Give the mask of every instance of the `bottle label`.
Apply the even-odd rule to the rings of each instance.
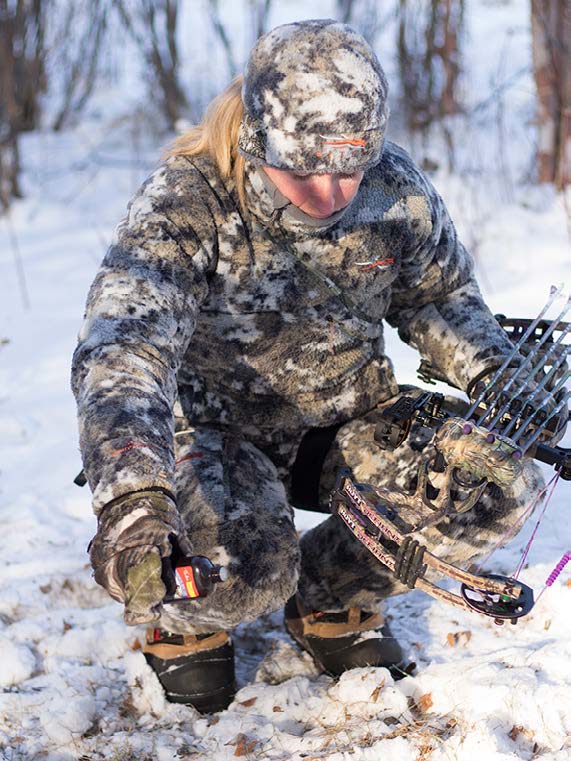
[[[175,573],[178,596],[184,598],[196,598],[200,597],[200,593],[197,587],[192,566],[180,566],[175,569]]]

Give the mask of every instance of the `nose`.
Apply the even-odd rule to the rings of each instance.
[[[311,177],[310,187],[311,203],[319,214],[326,215],[330,215],[335,210],[336,198],[338,190],[338,179],[332,174],[316,174]]]

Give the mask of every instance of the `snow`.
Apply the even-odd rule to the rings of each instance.
[[[2,653],[2,657],[0,661],[0,686],[5,687],[10,687],[21,683],[30,678],[33,672],[35,665],[35,657],[28,647],[12,642],[10,638],[4,635],[0,635],[0,650]]]
[[[48,740],[60,747],[73,744],[74,740],[84,735],[91,726],[96,713],[96,702],[91,696],[83,697],[78,695],[70,694],[52,701],[46,711],[41,714],[40,721]]]
[[[409,659],[418,663],[415,675],[395,683],[385,669],[356,669],[335,680],[321,674],[284,632],[280,611],[238,628],[235,634],[240,691],[230,709],[205,718],[188,708],[167,703],[156,678],[139,651],[145,630],[124,626],[120,609],[92,579],[85,547],[96,529],[88,492],[71,484],[80,467],[74,402],[69,387],[69,366],[88,288],[132,193],[155,165],[160,151],[155,139],[141,139],[135,152],[126,115],[140,105],[132,71],[126,88],[100,93],[86,123],[57,135],[48,132],[26,135],[22,143],[25,200],[15,203],[9,216],[0,219],[0,686],[0,757],[8,759],[218,759],[251,758],[346,761],[451,761],[566,760],[571,758],[571,591],[568,566],[527,617],[514,626],[498,627],[490,620],[456,610],[417,591],[389,601],[385,612]],[[418,161],[427,156],[440,164],[432,178],[446,201],[462,237],[475,254],[480,281],[492,311],[533,317],[545,300],[550,284],[563,281],[571,288],[569,221],[562,197],[526,182],[534,137],[527,2],[512,0],[499,4],[475,0],[467,10],[466,68],[474,79],[465,85],[474,109],[502,82],[513,82],[502,90],[504,143],[494,108],[482,108],[450,125],[457,136],[454,171],[449,171],[439,132],[407,146]],[[569,550],[568,523],[569,483],[560,481],[521,578],[538,591],[561,556]],[[387,347],[401,382],[416,382],[417,355],[388,330]],[[533,520],[515,540],[492,556],[486,567],[500,573],[513,573],[533,528]],[[277,24],[304,17],[305,5],[295,2],[281,5],[272,21]],[[382,32],[382,57],[396,94],[395,60],[387,55],[395,27]],[[307,528],[323,516],[298,512],[298,528]],[[312,6],[309,17],[332,15],[329,2]],[[391,103],[394,116],[389,137],[399,140],[398,104]],[[20,253],[26,291],[16,268],[15,253]]]

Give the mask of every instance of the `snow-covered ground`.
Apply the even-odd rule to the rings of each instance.
[[[110,118],[104,105],[114,93],[99,98],[88,121],[66,133],[29,135],[22,146],[25,196],[0,223],[0,687],[0,757],[7,759],[263,759],[397,760],[416,759],[479,761],[539,758],[550,761],[571,759],[571,588],[568,569],[519,625],[499,628],[488,619],[463,613],[416,592],[389,601],[387,608],[394,632],[417,667],[416,675],[394,684],[386,669],[357,669],[336,680],[320,675],[284,632],[279,612],[237,630],[236,637],[240,691],[229,711],[202,718],[186,707],[166,704],[157,682],[138,649],[144,630],[123,625],[120,607],[93,583],[85,549],[95,529],[88,492],[71,484],[80,467],[73,399],[68,385],[69,365],[89,285],[129,197],[158,157],[158,146],[142,139],[134,145],[132,123]],[[505,127],[501,143],[494,112],[457,126],[457,173],[447,174],[444,161],[434,178],[463,234],[474,250],[485,294],[493,311],[532,317],[543,303],[551,283],[565,281],[571,291],[571,248],[563,199],[521,182],[530,158],[531,83],[525,73],[503,94]],[[471,3],[467,55],[481,86],[471,100],[482,103],[499,82],[529,64],[527,2],[506,2],[501,6],[484,1]],[[538,590],[569,545],[568,517],[569,483],[559,483],[521,579]],[[533,527],[533,520],[519,537],[491,558],[489,569],[512,573]],[[388,344],[402,382],[415,382],[416,355],[391,333]],[[427,146],[411,145],[415,158],[440,156],[437,134]],[[300,529],[310,526],[320,516],[298,513]],[[478,53],[485,47],[490,51],[484,63]],[[305,16],[329,14],[321,9]]]

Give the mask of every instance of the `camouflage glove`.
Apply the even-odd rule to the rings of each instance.
[[[163,561],[171,555],[174,542],[183,554],[191,554],[191,547],[186,536],[179,513],[173,500],[161,491],[143,491],[131,493],[111,502],[103,510],[99,517],[98,530],[89,547],[90,557],[95,579],[112,597],[125,605],[124,619],[127,624],[132,625],[155,621],[159,618],[163,600],[167,591],[162,579]]]

